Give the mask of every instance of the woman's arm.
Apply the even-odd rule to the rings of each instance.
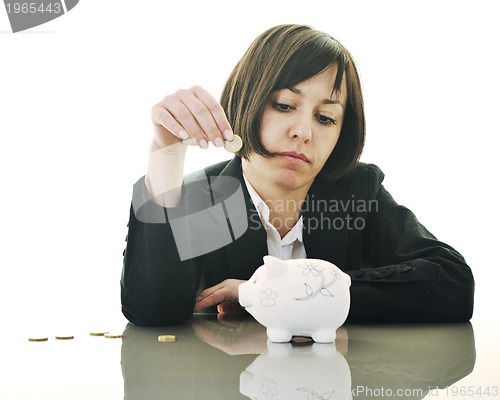
[[[365,268],[348,272],[352,279],[351,295],[352,299],[350,320],[427,321],[466,321],[471,318],[473,310],[474,282],[471,270],[461,255],[449,245],[439,241],[420,223],[412,212],[404,206],[397,204],[381,183],[384,174],[375,166],[378,183],[374,186],[378,209],[370,213],[366,221],[367,225],[363,235],[363,256]]]
[[[188,90],[180,90],[166,97],[152,108],[151,114],[154,132],[146,175],[135,184],[128,228],[127,246],[124,252],[124,260],[121,284],[122,310],[127,319],[138,325],[163,325],[180,322],[191,317],[199,284],[202,257],[186,257],[178,250],[179,246],[183,246],[184,253],[189,252],[189,244],[176,243],[169,215],[182,216],[175,219],[176,230],[189,239],[191,232],[188,218],[182,218],[188,211],[189,196],[183,192],[183,169],[187,146],[181,143],[181,139],[193,138],[200,147],[207,149],[209,141],[219,147],[223,145],[223,138],[232,139],[231,128],[222,108],[210,94],[200,87],[194,87]]]
[[[179,255],[168,217],[167,209],[151,201],[142,204],[138,201],[133,201],[131,206],[126,248],[124,252],[123,269],[121,280],[121,295],[123,315],[131,322],[138,325],[158,326],[176,323],[189,319],[193,312],[196,294],[199,285],[201,264],[194,259],[181,261]],[[134,200],[148,195],[143,177],[134,186]]]

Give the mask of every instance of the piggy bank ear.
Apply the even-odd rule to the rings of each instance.
[[[284,274],[287,269],[287,266],[285,262],[276,257],[267,255],[269,256],[264,256],[263,261],[264,259],[264,265],[266,265],[267,269],[267,278],[270,279],[275,278],[283,274]]]

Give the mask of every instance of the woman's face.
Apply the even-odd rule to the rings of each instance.
[[[276,157],[267,158],[253,153],[244,169],[253,185],[259,187],[259,184],[275,185],[285,189],[303,189],[308,190],[316,176],[322,168],[336,145],[340,134],[347,98],[347,90],[344,76],[340,93],[331,94],[337,70],[337,66],[332,66],[323,72],[288,89],[283,89],[272,93],[261,118],[259,137],[263,146]]]

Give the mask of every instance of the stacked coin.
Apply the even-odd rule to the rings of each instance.
[[[172,342],[176,340],[176,339],[175,335],[162,335],[158,336],[158,341],[163,342]]]

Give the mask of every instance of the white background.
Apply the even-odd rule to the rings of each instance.
[[[5,10],[0,9],[0,163],[1,179],[0,266],[0,307],[2,320],[31,331],[50,324],[61,326],[111,324],[122,325],[119,284],[132,186],[145,172],[151,135],[150,108],[165,95],[199,83],[218,98],[227,76],[254,38],[269,27],[283,23],[304,23],[331,34],[350,50],[357,62],[364,90],[367,124],[367,141],[362,161],[378,164],[386,174],[385,186],[399,202],[409,207],[432,233],[461,252],[473,270],[476,281],[476,315],[498,314],[498,164],[499,129],[498,124],[499,92],[498,25],[495,1],[302,1],[112,1],[82,0],[72,11],[58,19],[25,32],[11,34]],[[223,150],[212,147],[206,151],[190,147],[186,168],[187,172],[231,157]]]

